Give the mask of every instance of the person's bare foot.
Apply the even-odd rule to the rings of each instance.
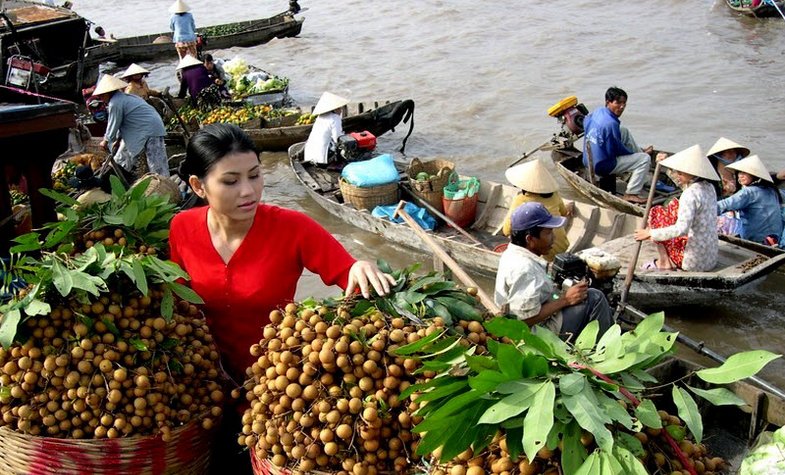
[[[624,200],[635,204],[644,204],[648,201],[646,199],[634,194],[626,194],[622,196]]]

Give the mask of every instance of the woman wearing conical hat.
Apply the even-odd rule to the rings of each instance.
[[[329,163],[337,144],[338,137],[343,135],[342,120],[342,108],[348,103],[348,99],[342,97],[329,92],[324,92],[312,113],[317,116],[305,146],[304,153],[304,161],[309,161],[315,164],[325,166]]]
[[[510,183],[521,189],[519,194],[514,197],[503,225],[503,233],[508,237],[511,233],[511,216],[514,210],[524,203],[531,202],[538,202],[544,205],[551,215],[567,217],[571,215],[571,207],[567,207],[558,192],[559,185],[539,158],[531,161],[506,169],[505,175]],[[554,229],[554,242],[549,252],[542,257],[551,262],[556,254],[566,252],[569,247],[569,242],[565,229],[562,227]]]
[[[728,165],[727,169],[736,171],[742,188],[733,195],[718,202],[717,207],[718,215],[727,211],[738,211],[742,222],[741,238],[748,240],[771,245],[778,243],[783,230],[783,222],[781,209],[783,198],[780,191],[774,186],[770,173],[757,155],[751,155],[743,159]]]
[[[719,191],[721,197],[727,197],[732,195],[740,188],[734,172],[726,169],[727,166],[749,155],[750,149],[724,137],[720,137],[708,151],[707,156],[715,169],[721,178]]]
[[[146,100],[150,97],[160,97],[162,93],[149,87],[145,79],[145,77],[151,73],[149,71],[135,63],[132,63],[123,73],[120,78],[128,82],[128,87],[124,90],[128,94],[134,94]]]
[[[686,271],[708,271],[714,268],[718,259],[717,210],[717,201],[715,188],[711,182],[721,180],[698,144],[661,160],[661,165],[673,170],[673,175],[684,190],[674,206],[652,208],[649,220],[650,229],[639,229],[635,231],[635,239],[639,241],[650,240],[656,243],[659,257],[642,265],[645,270],[667,270],[682,269]],[[673,222],[674,209],[676,214]]]
[[[188,5],[182,0],[177,0],[170,6],[169,10],[172,14],[170,21],[170,29],[173,33],[173,39],[179,58],[182,59],[189,54],[194,57],[198,57],[197,46],[197,40],[195,22]]]
[[[220,93],[219,86],[215,84],[209,73],[203,63],[189,54],[181,60],[176,68],[181,77],[181,83],[177,98],[185,98],[187,93],[190,96],[192,105],[202,109],[207,109],[219,104],[222,99]]]

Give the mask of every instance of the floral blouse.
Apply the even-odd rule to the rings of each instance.
[[[682,269],[686,271],[710,271],[716,266],[718,258],[718,237],[716,228],[717,218],[717,201],[715,189],[712,184],[706,181],[698,181],[690,184],[684,191],[679,199],[678,219],[674,225],[657,229],[651,229],[651,240],[656,241],[665,241],[680,236],[687,236],[688,240],[685,248]]]

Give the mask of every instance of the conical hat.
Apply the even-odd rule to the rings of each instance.
[[[128,83],[120,79],[108,74],[104,74],[99,81],[93,94],[94,95],[98,95],[124,89],[128,86]]]
[[[739,149],[743,157],[747,156],[751,153],[749,149],[731,140],[724,137],[720,137],[710,149],[707,153],[707,156],[711,156],[724,151],[734,149]]]
[[[342,107],[350,101],[347,99],[329,92],[324,92],[313,111],[313,115],[319,115]]]
[[[534,193],[552,193],[558,190],[558,185],[556,181],[539,158],[531,161],[510,168],[505,171],[505,175],[509,182],[523,190]]]
[[[185,55],[180,61],[176,69],[178,70],[183,69],[191,66],[204,64],[202,62],[190,55]]]
[[[754,176],[773,183],[773,181],[769,172],[766,168],[761,159],[756,155],[751,155],[747,157],[726,166],[726,168],[744,172]]]
[[[135,63],[133,63],[124,71],[120,78],[125,78],[141,74],[148,74],[151,72]]]
[[[172,13],[184,13],[189,11],[190,7],[182,0],[177,0],[169,7],[169,11]]]
[[[672,169],[698,177],[719,181],[720,177],[714,169],[708,159],[703,153],[699,145],[694,145],[671,156],[661,161],[661,165]]]

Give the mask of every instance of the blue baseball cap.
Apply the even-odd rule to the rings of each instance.
[[[552,228],[557,228],[563,226],[567,219],[563,217],[554,217],[540,202],[529,202],[523,204],[513,211],[511,222],[512,231],[524,231],[535,227]]]

